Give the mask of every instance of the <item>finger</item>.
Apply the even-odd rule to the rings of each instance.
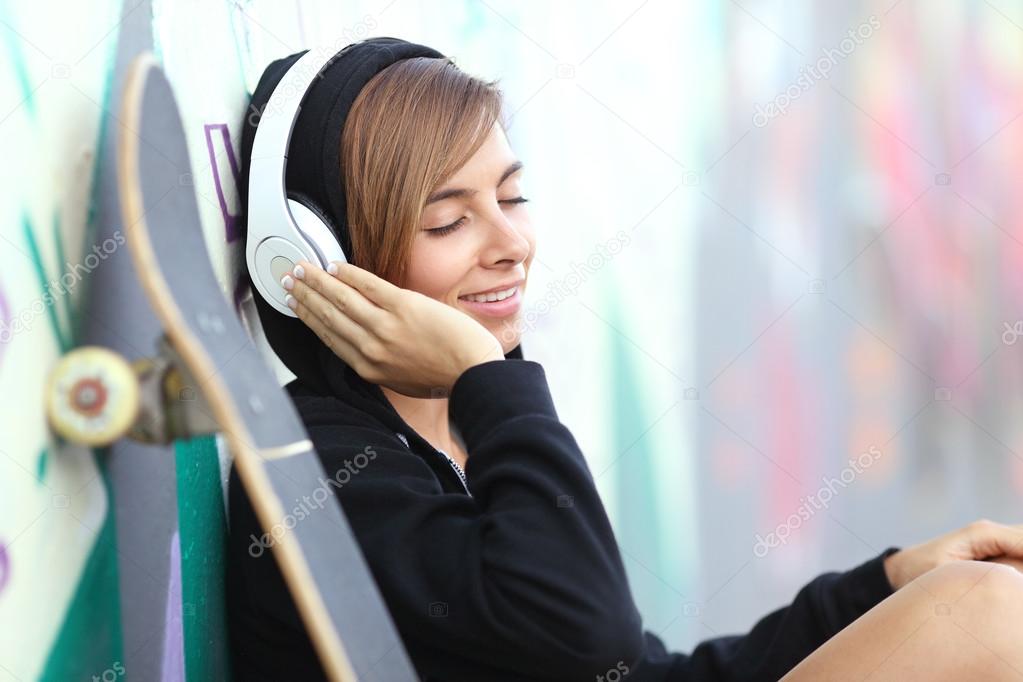
[[[990,523],[979,526],[977,534],[970,538],[976,556],[980,558],[993,557],[1006,557],[1023,559],[1023,528],[1015,525],[1007,525],[996,523]]]
[[[322,318],[292,294],[295,304],[294,310],[301,321],[315,333],[320,340],[336,355],[354,368],[360,365],[361,358],[356,346],[332,330],[328,324],[324,322]]]
[[[1023,560],[1012,558],[1003,557],[999,558],[986,559],[993,563],[997,563],[1010,566],[1022,572],[1023,572]]]
[[[365,347],[370,338],[369,332],[345,313],[337,309],[333,303],[321,295],[303,280],[295,280],[289,292],[298,303],[334,335],[339,337],[352,346],[358,348]]]
[[[335,278],[317,266],[304,261],[299,261],[293,274],[297,276],[301,272],[300,281],[304,282],[320,296],[340,311],[366,329],[375,329],[379,326],[383,312],[379,307],[353,287]]]
[[[333,265],[337,266],[337,273],[332,275],[338,280],[356,289],[376,305],[387,310],[394,310],[402,289],[364,269],[351,264],[338,261],[330,261]]]

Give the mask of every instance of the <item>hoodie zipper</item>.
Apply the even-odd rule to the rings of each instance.
[[[445,452],[442,450],[435,448],[436,453],[443,455],[457,475],[463,486],[467,494],[472,498],[472,495],[468,488],[466,475],[458,463]],[[408,440],[404,434],[399,432],[395,435],[411,450]]]
[[[471,497],[471,493],[468,488],[467,481],[464,471],[458,463],[445,452],[439,449],[437,451],[441,453],[448,461],[459,477],[466,492]]]

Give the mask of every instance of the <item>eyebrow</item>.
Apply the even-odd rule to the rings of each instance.
[[[456,198],[469,197],[476,194],[479,190],[460,188],[451,188],[438,191],[430,195],[426,201],[426,205],[450,198]],[[496,186],[500,186],[507,178],[522,168],[524,164],[520,161],[515,161],[504,171],[498,181]]]

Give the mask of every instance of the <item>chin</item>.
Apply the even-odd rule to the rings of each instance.
[[[494,335],[501,344],[504,354],[506,354],[519,345],[521,338],[521,325],[519,316],[516,316],[509,320],[498,323],[496,327],[487,327]]]
[[[500,343],[505,354],[519,345],[523,329],[522,314],[521,310],[504,318],[497,318],[476,314],[461,304],[457,298],[454,303],[450,304],[468,315],[491,333]]]

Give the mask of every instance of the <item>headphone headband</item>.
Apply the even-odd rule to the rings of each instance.
[[[348,261],[341,246],[317,207],[308,205],[299,198],[289,198],[286,186],[287,155],[293,131],[304,101],[317,78],[337,59],[360,43],[352,43],[336,53],[326,46],[319,46],[309,50],[290,67],[274,89],[259,117],[253,142],[249,174],[246,255],[247,266],[256,291],[281,313],[293,317],[297,316],[285,303],[285,292],[279,283],[281,278],[292,269],[296,261],[304,259],[323,268],[332,260]]]
[[[343,190],[339,154],[345,117],[363,86],[384,68],[400,60],[417,57],[446,58],[443,54],[429,47],[387,36],[377,36],[349,44],[339,51],[324,44],[270,63],[251,100],[260,118],[246,118],[247,130],[254,130],[248,160],[246,261],[265,330],[268,324],[261,301],[292,319],[297,316],[284,303],[285,293],[278,280],[292,268],[295,261],[304,259],[325,269],[329,261],[349,261],[344,250],[352,248],[346,227],[346,201]],[[291,146],[296,126],[303,130],[301,145]],[[342,67],[336,61],[354,49]],[[295,166],[288,170],[288,155],[294,157]],[[325,82],[318,88],[314,85],[321,77]],[[293,329],[302,330],[297,320]]]
[[[360,43],[352,43],[338,52],[332,52],[328,46],[318,46],[306,51],[285,74],[276,86],[259,117],[253,144],[251,160],[271,159],[279,161],[283,169],[291,136],[303,103],[314,82],[330,64]]]

